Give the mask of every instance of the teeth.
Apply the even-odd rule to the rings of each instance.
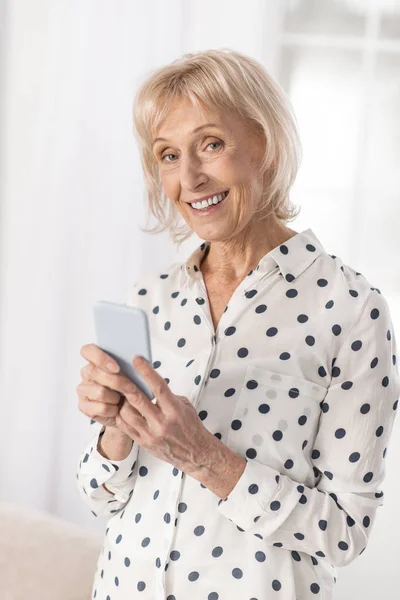
[[[196,202],[191,204],[191,206],[199,210],[205,209],[214,204],[214,205],[218,203],[224,199],[228,193],[229,192],[224,192],[224,193],[211,197],[207,200],[204,200],[200,202]]]

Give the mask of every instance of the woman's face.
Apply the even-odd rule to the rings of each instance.
[[[263,189],[262,178],[257,174],[256,166],[261,163],[264,150],[261,136],[256,136],[242,120],[232,111],[220,112],[203,108],[204,114],[184,98],[175,105],[155,133],[154,138],[162,137],[166,140],[155,141],[153,151],[157,159],[162,183],[165,194],[176,206],[189,226],[201,239],[214,241],[231,239],[244,229],[252,228],[254,211],[260,200]],[[193,208],[190,203],[206,197],[206,199],[229,189],[229,194],[224,201],[208,214]],[[208,123],[214,123],[217,127],[207,126],[196,132],[194,130]]]

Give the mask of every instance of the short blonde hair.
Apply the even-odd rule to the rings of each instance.
[[[145,182],[148,208],[159,223],[153,228],[142,230],[148,233],[157,233],[169,229],[173,241],[179,245],[193,234],[175,206],[164,193],[156,157],[153,152],[153,133],[167,114],[170,106],[182,98],[187,98],[202,111],[200,103],[218,109],[233,109],[248,123],[252,130],[264,136],[266,148],[260,172],[264,174],[265,190],[258,209],[261,220],[273,214],[280,220],[285,222],[294,220],[300,211],[289,199],[289,192],[294,182],[301,162],[302,148],[292,107],[287,95],[257,60],[227,48],[221,48],[186,54],[167,65],[151,71],[135,95],[133,107],[133,119],[134,133],[138,143]]]

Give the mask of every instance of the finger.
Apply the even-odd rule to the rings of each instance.
[[[119,372],[120,369],[118,363],[104,351],[95,344],[91,343],[92,344],[87,344],[82,347],[80,352],[81,356],[98,367],[106,371],[111,372]]]
[[[146,419],[146,421],[152,422],[154,419],[158,419],[160,415],[160,408],[156,405],[154,405],[150,399],[138,388],[134,393],[125,392],[125,397],[131,407],[132,407]]]
[[[90,363],[81,368],[81,376],[83,380],[90,383],[94,382],[125,395],[127,393],[133,393],[138,389],[129,378],[124,375],[110,374]]]
[[[85,415],[91,418],[99,417],[103,417],[114,418],[118,415],[119,407],[115,405],[108,404],[101,402],[97,402],[80,395],[79,397],[78,406],[79,410]]]
[[[173,396],[169,387],[165,380],[160,374],[156,372],[152,365],[145,359],[139,356],[135,356],[132,361],[134,366],[149,386],[157,400],[157,406],[145,395],[141,392],[139,396],[135,393],[133,394],[128,391],[125,395],[130,402],[143,414],[146,419],[159,413],[160,408],[166,408],[171,404]]]
[[[114,405],[118,405],[121,400],[121,394],[117,391],[112,390],[101,385],[96,383],[88,383],[82,382],[77,386],[76,390],[78,394],[86,397],[90,400],[95,402],[109,404]]]
[[[129,422],[124,419],[121,415],[120,411],[115,418],[115,423],[119,430],[126,434],[132,439],[141,441],[144,430],[146,426],[146,421],[139,415],[138,419],[140,420],[138,425],[138,421],[135,422],[130,416]]]
[[[125,397],[124,400],[120,408],[119,413],[120,417],[129,425],[137,429],[146,424],[146,422],[143,416],[137,409],[132,406],[127,401]]]

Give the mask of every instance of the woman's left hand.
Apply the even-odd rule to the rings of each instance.
[[[186,397],[173,394],[165,380],[156,372],[148,361],[141,357],[135,357],[132,362],[134,366],[149,386],[157,400],[156,405],[136,386],[132,383],[130,389],[124,392],[126,399],[123,403],[115,420],[117,427],[144,448],[160,459],[170,463],[185,473],[197,471],[207,462],[207,453],[213,441],[217,441],[214,435],[205,428],[194,407]]]

